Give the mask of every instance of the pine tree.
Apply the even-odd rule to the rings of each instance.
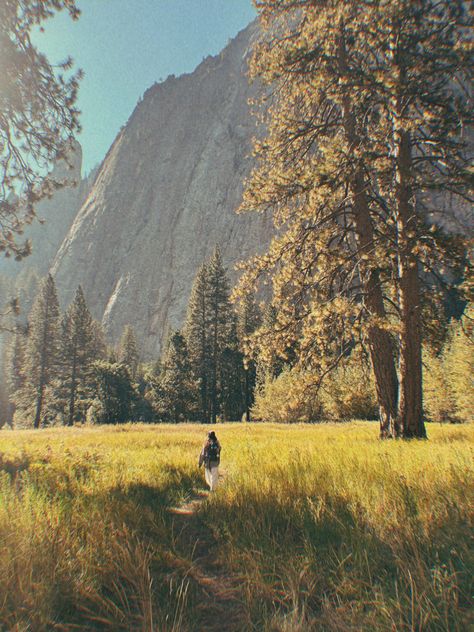
[[[67,402],[66,407],[65,423],[71,427],[78,416],[78,404],[90,397],[92,374],[92,366],[94,361],[99,359],[100,350],[96,349],[97,335],[97,330],[94,326],[94,322],[87,306],[82,288],[79,285],[74,299],[64,315],[62,321],[61,352],[61,372],[59,380],[59,388],[64,394]]]
[[[57,375],[59,360],[59,321],[60,317],[59,306],[55,284],[52,276],[48,275],[43,281],[40,286],[39,292],[34,302],[29,318],[28,340],[26,345],[24,374],[25,380],[20,399],[21,407],[25,409],[34,408],[34,428],[39,428],[42,420],[45,404],[45,393],[48,386]]]
[[[128,369],[132,380],[136,379],[140,358],[136,336],[132,326],[128,324],[125,327],[120,340],[118,348],[118,359],[119,363],[124,364]]]
[[[6,345],[4,357],[3,371],[5,380],[5,388],[8,398],[9,406],[7,418],[11,424],[15,410],[15,403],[19,398],[25,383],[25,355],[27,339],[27,328],[17,325]]]
[[[208,323],[210,362],[210,378],[209,385],[210,407],[210,423],[216,423],[220,408],[222,389],[222,384],[219,378],[223,373],[221,369],[224,361],[224,349],[232,350],[233,342],[231,335],[233,333],[236,340],[235,332],[232,331],[233,324],[232,309],[229,296],[229,284],[219,249],[217,248],[207,264],[207,289]]]
[[[176,422],[189,419],[193,410],[194,400],[194,386],[191,375],[191,368],[188,356],[186,342],[183,335],[177,330],[170,337],[162,360],[157,389],[158,399],[157,405],[161,417],[170,421]]]
[[[249,343],[251,335],[260,327],[262,320],[261,312],[255,300],[253,295],[249,294],[244,297],[237,310],[237,330],[239,346],[244,355],[243,367],[244,377],[243,393],[245,409],[245,417],[246,421],[250,421],[250,410],[254,401],[254,394],[256,383],[256,364],[255,359],[251,357]]]
[[[242,357],[239,353],[235,318],[229,298],[229,283],[219,250],[217,247],[211,258],[202,265],[197,274],[192,288],[184,331],[193,376],[199,392],[199,411],[198,415],[201,419],[215,423],[220,412],[235,418],[236,412],[241,406],[236,404],[237,399],[241,402]],[[226,380],[237,380],[239,384],[234,393],[231,384]],[[222,408],[225,400],[225,412]]]
[[[194,281],[188,306],[184,332],[192,372],[199,392],[198,397],[199,405],[198,418],[208,422],[210,414],[209,388],[211,371],[210,362],[210,346],[209,323],[210,317],[208,301],[208,285],[206,267],[204,263],[198,271]]]
[[[399,364],[400,384],[398,422],[405,437],[425,437],[422,402],[422,373],[421,270],[437,268],[440,259],[449,265],[459,265],[463,252],[446,244],[428,220],[428,213],[443,205],[438,195],[441,190],[461,201],[469,198],[469,137],[463,130],[472,122],[472,106],[467,93],[472,71],[472,46],[468,33],[472,21],[464,0],[397,0],[379,7],[376,24],[369,29],[372,39],[377,38],[379,55],[376,71],[372,69],[370,80],[382,92],[379,113],[386,124],[371,125],[371,134],[376,140],[381,159],[389,166],[389,181],[385,169],[377,169],[377,181],[387,207],[391,206],[389,216],[394,228],[398,301],[400,313]]]
[[[18,243],[18,236],[22,234],[24,224],[31,223],[35,215],[35,205],[41,199],[48,196],[63,183],[53,179],[49,172],[53,161],[66,156],[75,133],[80,130],[79,112],[75,106],[81,71],[68,77],[63,74],[71,69],[73,63],[70,58],[58,65],[51,65],[45,55],[37,50],[31,35],[37,26],[64,8],[75,20],[80,13],[74,0],[16,0],[0,3],[0,57],[2,61],[2,96],[0,106],[0,253],[20,259],[31,251],[30,242]]]
[[[17,326],[7,345],[5,356],[5,364],[7,384],[9,392],[12,398],[23,388],[25,381],[25,355],[27,340],[27,331],[25,327]]]
[[[130,421],[133,409],[136,399],[136,395],[128,368],[123,364],[114,364],[104,361],[98,361],[93,364],[94,390],[96,397],[95,408],[93,422],[98,423],[115,424]]]
[[[245,407],[246,385],[249,389],[248,395],[250,400],[251,395],[250,390],[250,379],[246,380],[248,373],[244,367],[244,356],[239,346],[239,340],[237,330],[237,319],[235,314],[231,313],[227,325],[228,332],[225,344],[220,352],[219,383],[219,394],[221,415],[224,420],[230,421],[241,420]]]
[[[452,3],[427,0],[380,3],[365,1],[260,0],[257,4],[265,30],[252,60],[253,73],[271,87],[272,107],[267,110],[268,136],[255,147],[260,160],[245,193],[242,210],[272,210],[278,232],[266,254],[256,257],[247,265],[239,290],[252,293],[262,276],[270,277],[277,314],[273,328],[261,328],[255,340],[261,349],[278,350],[283,360],[293,348],[300,364],[325,376],[361,342],[366,342],[370,352],[380,412],[381,436],[424,436],[421,401],[421,339],[418,265],[429,266],[441,246],[419,227],[418,196],[444,182],[449,191],[463,196],[465,185],[465,140],[460,137],[466,109],[448,83],[461,77],[466,64],[461,0]],[[400,362],[400,392],[395,362],[397,331]]]

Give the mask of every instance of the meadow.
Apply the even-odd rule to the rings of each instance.
[[[474,623],[471,599],[474,562],[472,535],[474,498],[474,425],[428,425],[429,441],[378,441],[378,425],[367,421],[333,425],[219,424],[215,430],[223,445],[222,464],[223,481],[216,493],[189,504],[205,486],[196,460],[209,425],[136,425],[0,432],[0,631],[90,630],[188,632],[204,630],[307,631],[467,631]],[[181,516],[169,509],[193,506]]]

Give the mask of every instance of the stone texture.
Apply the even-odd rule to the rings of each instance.
[[[206,58],[193,73],[176,78],[172,76],[149,89],[114,142],[99,171],[95,183],[56,256],[52,269],[63,301],[69,302],[79,282],[83,285],[87,300],[95,316],[102,320],[111,339],[116,341],[126,323],[131,323],[142,343],[145,356],[156,356],[168,329],[180,326],[183,321],[193,279],[200,264],[219,244],[225,262],[231,270],[238,260],[246,258],[266,245],[271,231],[270,219],[258,214],[240,216],[235,213],[241,199],[243,183],[251,168],[252,139],[256,132],[255,121],[249,114],[247,102],[252,93],[246,75],[248,57],[255,26],[251,25],[235,38],[219,56]]]
[[[94,175],[94,171],[87,178],[81,179],[82,151],[80,144],[75,142],[69,157],[71,168],[62,160],[52,171],[54,179],[67,181],[68,185],[55,192],[52,198],[41,201],[36,208],[37,218],[31,225],[26,227],[24,237],[30,239],[32,243],[32,253],[26,258],[19,262],[11,258],[0,257],[0,274],[14,278],[20,275],[24,276],[27,271],[34,271],[40,276],[44,276],[48,271],[61,244],[68,232],[91,186]]]

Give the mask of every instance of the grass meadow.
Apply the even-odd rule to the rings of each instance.
[[[470,599],[473,592],[474,425],[429,425],[429,441],[379,441],[377,423],[356,422],[336,425],[221,424],[215,429],[223,446],[221,487],[198,506],[196,525],[211,534],[218,572],[238,580],[242,605],[236,629],[262,631],[466,631],[474,625]],[[22,632],[85,630],[184,632],[204,630],[203,603],[209,597],[195,572],[196,551],[181,533],[169,508],[185,502],[203,486],[203,472],[197,469],[197,457],[209,425],[124,425],[120,426],[0,432],[0,630]],[[220,629],[227,630],[223,611]]]

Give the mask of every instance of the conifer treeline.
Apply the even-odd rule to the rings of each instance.
[[[246,337],[258,327],[260,318],[257,306],[251,298],[243,303],[237,311],[233,310],[229,296],[229,283],[219,250],[217,248],[212,257],[202,265],[196,276],[191,293],[186,320],[182,332],[176,331],[170,336],[160,365],[154,369],[156,378],[152,391],[153,406],[162,419],[195,419],[215,423],[218,417],[228,420],[241,419],[244,413],[248,419],[255,386],[255,366],[254,362],[244,363],[244,348]]]
[[[6,355],[5,372],[11,409],[10,418],[16,426],[37,428],[50,425],[72,425],[77,422],[116,423],[130,420],[171,422],[189,420],[216,422],[218,418],[230,420],[249,418],[254,396],[256,370],[253,361],[244,362],[244,347],[246,339],[260,324],[259,309],[250,297],[235,312],[229,298],[229,282],[218,248],[212,257],[201,266],[194,281],[183,330],[174,332],[169,336],[160,360],[148,365],[141,363],[136,337],[130,324],[125,327],[117,348],[108,348],[101,325],[91,317],[81,286],[77,290],[73,301],[61,316],[54,279],[49,275],[41,284],[26,326],[18,326],[10,340]]]

